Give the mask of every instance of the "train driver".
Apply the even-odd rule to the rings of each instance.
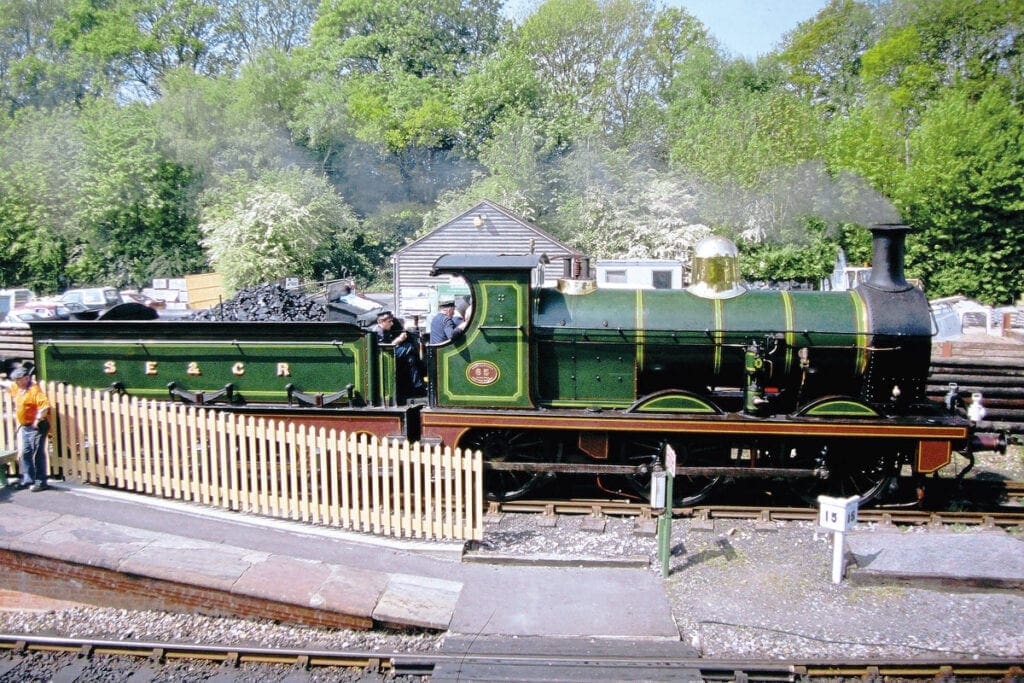
[[[468,319],[455,319],[455,304],[453,299],[446,299],[439,302],[439,310],[432,320],[430,328],[430,344],[437,344],[456,339],[463,335],[468,324]]]

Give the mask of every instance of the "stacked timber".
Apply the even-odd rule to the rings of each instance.
[[[10,324],[0,324],[0,372],[7,372],[14,365],[33,360],[33,343],[30,329],[26,325]]]
[[[1015,338],[1002,338],[979,335],[965,337],[956,341],[939,343],[933,347],[927,391],[930,398],[941,401],[948,392],[950,383],[957,383],[960,394],[969,404],[971,393],[982,393],[986,415],[980,427],[987,430],[998,430],[1015,433],[1024,433],[1024,344]]]

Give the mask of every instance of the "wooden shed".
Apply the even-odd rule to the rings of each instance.
[[[548,233],[507,209],[489,200],[485,200],[396,252],[393,258],[395,304],[397,313],[408,320],[419,318],[421,325],[436,308],[438,296],[453,296],[457,298],[469,293],[465,283],[445,277],[431,277],[430,272],[436,260],[444,254],[501,254],[505,255],[546,254],[551,261],[545,268],[545,280],[553,280],[562,276],[565,256],[579,256],[576,251],[558,241]]]

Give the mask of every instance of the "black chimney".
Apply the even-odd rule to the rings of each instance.
[[[904,273],[905,237],[910,230],[909,226],[901,224],[876,224],[870,227],[873,237],[872,271],[866,285],[882,291],[891,292],[905,291],[913,287],[907,283]]]

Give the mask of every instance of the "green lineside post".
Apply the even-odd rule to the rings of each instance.
[[[665,483],[665,496],[664,511],[659,521],[659,532],[658,536],[659,550],[659,557],[661,561],[663,579],[669,575],[669,561],[671,553],[671,533],[672,517],[673,483],[676,461],[676,454],[672,446],[666,443],[664,447],[665,472],[666,476]]]

